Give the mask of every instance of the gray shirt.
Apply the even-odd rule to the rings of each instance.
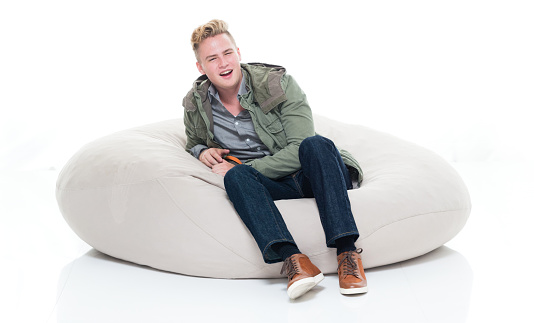
[[[233,116],[224,106],[221,101],[217,90],[212,84],[209,89],[209,98],[212,108],[214,124],[214,140],[223,147],[230,150],[230,155],[237,157],[244,162],[250,159],[260,158],[271,154],[268,149],[259,138],[256,132],[249,112],[246,110],[241,111],[237,116]],[[202,151],[208,148],[206,145],[196,145],[190,150],[197,159]],[[246,86],[244,75],[237,95],[238,99],[244,94],[248,92]]]

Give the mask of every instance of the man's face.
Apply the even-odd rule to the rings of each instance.
[[[201,74],[206,74],[210,81],[214,84],[218,91],[229,89],[239,88],[242,76],[240,65],[241,56],[238,48],[233,43],[227,34],[223,33],[206,39],[199,44],[198,51],[200,62],[196,63],[198,69]]]

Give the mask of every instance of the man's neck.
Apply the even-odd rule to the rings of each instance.
[[[226,103],[231,103],[237,101],[237,97],[240,89],[243,76],[241,73],[241,77],[238,83],[233,88],[225,89],[221,89],[217,88],[217,89],[221,102]]]

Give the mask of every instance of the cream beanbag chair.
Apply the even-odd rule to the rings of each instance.
[[[186,140],[182,120],[177,119],[139,127],[112,134],[86,145],[70,159],[59,175],[56,194],[60,209],[67,222],[80,238],[99,251],[114,257],[163,270],[190,275],[221,278],[258,278],[279,277],[281,263],[268,265],[263,262],[261,254],[253,238],[235,211],[225,192],[222,176],[215,174],[184,150]],[[353,213],[360,233],[357,246],[365,250],[362,255],[366,268],[389,264],[422,255],[442,245],[456,235],[465,224],[470,212],[470,198],[464,183],[454,169],[439,156],[423,148],[389,135],[356,125],[349,125],[315,116],[316,132],[333,140],[337,146],[351,152],[360,163],[364,173],[364,180],[360,188],[348,191]],[[335,250],[326,247],[324,234],[314,199],[276,201],[277,205],[298,245],[324,273],[335,273],[337,264]]]

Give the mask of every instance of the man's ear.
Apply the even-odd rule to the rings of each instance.
[[[238,58],[239,56],[239,61],[241,61],[241,56],[239,48],[237,48]]]
[[[198,62],[196,62],[196,65],[199,72],[203,75],[205,75],[206,74],[203,69],[200,63]]]

